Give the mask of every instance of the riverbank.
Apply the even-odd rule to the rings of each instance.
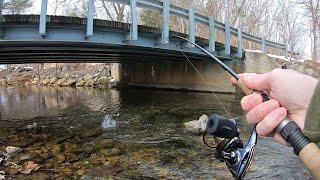
[[[0,85],[5,85],[9,86],[18,85],[30,85],[49,86],[62,87],[66,86],[91,87],[109,87],[113,79],[111,75],[111,64],[58,64],[47,64],[42,66],[32,67],[27,67],[23,66],[19,67],[15,67],[9,70],[3,69],[0,73]]]

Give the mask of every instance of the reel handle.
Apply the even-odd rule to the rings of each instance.
[[[294,149],[294,151],[300,158],[308,169],[311,174],[315,179],[320,180],[320,150],[318,146],[314,143],[313,143],[305,136],[301,130],[294,121],[292,121],[288,116],[285,120],[280,123],[276,130]],[[261,92],[252,90],[247,87],[242,81],[240,78],[237,85],[242,91],[245,95],[249,95],[253,93],[258,93],[262,95],[264,101],[267,101],[271,99],[265,94]]]

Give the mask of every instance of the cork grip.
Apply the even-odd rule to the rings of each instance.
[[[320,180],[320,151],[319,147],[315,144],[314,143],[310,143],[307,145],[300,151],[299,156],[302,161],[312,175],[314,179],[319,180]]]

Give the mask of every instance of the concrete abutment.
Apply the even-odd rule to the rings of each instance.
[[[236,89],[229,82],[231,76],[213,60],[209,59],[203,60],[191,60],[194,65],[206,82],[205,85],[197,72],[188,61],[180,61],[150,62],[132,63],[114,64],[112,71],[116,86],[131,86],[155,88],[160,88],[181,90],[202,91],[211,91],[225,93],[235,93]],[[317,70],[316,66],[312,67],[312,62],[300,62],[294,61],[290,62],[258,51],[245,51],[245,58],[242,60],[237,60],[225,61],[226,64],[238,73],[248,72],[255,73],[265,73],[277,68],[280,68],[284,65],[289,68],[314,77],[319,78],[320,70]]]

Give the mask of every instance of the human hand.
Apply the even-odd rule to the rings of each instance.
[[[276,69],[268,73],[263,74],[245,73],[240,75],[240,78],[247,87],[254,90],[265,92],[267,92],[272,99],[266,102],[263,102],[262,96],[256,93],[243,97],[241,101],[242,109],[247,112],[246,117],[247,121],[251,124],[257,124],[256,129],[258,134],[264,136],[271,136],[279,142],[284,143],[284,142],[280,135],[274,133],[275,128],[285,119],[287,115],[303,130],[305,122],[305,118],[309,104],[318,81],[318,80],[309,76],[301,74],[295,71],[287,69]],[[231,79],[232,84],[237,84],[237,80],[234,78]]]

